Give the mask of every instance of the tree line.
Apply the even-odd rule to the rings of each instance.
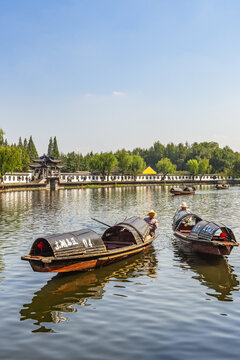
[[[151,166],[156,171],[165,175],[171,173],[183,173],[190,172],[193,176],[202,175],[210,173],[236,177],[240,177],[240,153],[234,151],[228,146],[220,148],[218,142],[184,143],[180,143],[176,145],[172,143],[164,145],[157,141],[149,149],[136,148],[131,151],[124,149],[119,150],[114,153],[110,152],[95,153],[91,152],[85,155],[73,151],[65,154],[59,152],[56,136],[50,137],[47,152],[47,154],[56,158],[62,158],[65,165],[63,172],[87,171],[97,171],[106,176],[115,169],[121,174],[128,173],[134,175],[141,173],[147,166]],[[27,141],[26,137],[22,142],[21,136],[17,144],[8,144],[8,140],[4,138],[4,131],[0,128],[0,175],[2,176],[5,172],[24,171],[29,169],[28,163],[30,163],[32,158],[38,157],[38,153],[31,135]]]
[[[31,135],[28,140],[26,139],[19,138],[18,143],[10,144],[8,142],[4,137],[4,133],[3,129],[0,129],[0,176],[2,176],[7,172],[22,172],[26,171],[30,169],[28,164],[32,162],[32,159],[38,157],[38,153],[32,137]],[[50,138],[49,143],[48,150],[48,154],[56,157],[60,156],[57,143],[56,136],[54,139]]]
[[[64,171],[71,172],[85,170],[109,173],[114,167],[118,167],[119,172],[122,174],[127,172],[134,175],[141,172],[146,166],[150,166],[155,170],[164,175],[178,173],[178,174],[191,173],[193,176],[198,175],[202,176],[210,173],[236,177],[240,177],[240,153],[234,152],[231,148],[227,146],[220,148],[218,142],[203,142],[199,143],[195,142],[193,144],[185,143],[180,143],[176,145],[172,143],[167,144],[166,146],[157,141],[148,149],[136,148],[130,151],[124,149],[114,152],[97,154],[89,153],[84,156],[80,153],[72,152],[62,156],[66,165]]]

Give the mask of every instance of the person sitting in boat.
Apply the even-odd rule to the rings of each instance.
[[[184,202],[181,204],[181,208],[180,211],[187,211],[187,206],[186,202]]]
[[[178,208],[177,209],[175,213],[175,215],[182,211],[189,212],[190,212],[188,208],[187,209],[187,205],[186,202],[182,202],[181,206]]]
[[[182,224],[185,226],[183,227],[188,227],[186,226],[191,225],[192,219],[192,217],[190,216],[185,218],[184,218],[182,222]],[[181,207],[179,211],[181,211],[190,212],[188,208],[187,210],[187,206],[186,202],[183,202],[181,205]]]
[[[153,218],[158,214],[153,210],[151,210],[147,213],[147,217],[144,218],[145,221],[149,224],[150,228],[150,235],[154,234],[158,226],[158,222],[157,219]]]

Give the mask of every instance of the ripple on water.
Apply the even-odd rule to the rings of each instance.
[[[238,216],[240,188],[236,187],[221,193],[208,186],[198,189],[195,196],[184,198],[171,197],[167,188],[157,186],[144,187],[73,190],[55,192],[39,191],[0,194],[0,287],[1,325],[3,330],[0,341],[2,358],[32,358],[33,353],[35,359],[59,359],[69,357],[73,359],[154,359],[199,360],[203,358],[220,359],[236,359],[238,355],[239,313],[239,249],[234,249],[228,260],[210,261],[197,256],[191,256],[181,253],[173,241],[171,226],[172,217],[176,209],[184,199],[193,211],[204,217],[232,225],[237,238],[240,234]],[[60,275],[34,273],[28,263],[20,261],[20,256],[28,251],[33,240],[41,234],[75,230],[85,227],[90,227],[101,234],[106,228],[93,221],[91,216],[112,225],[126,216],[136,215],[143,216],[152,207],[158,212],[160,235],[149,252],[101,269],[84,273]]]

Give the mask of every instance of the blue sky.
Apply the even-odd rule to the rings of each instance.
[[[59,147],[62,152],[115,151],[121,148],[132,149],[136,147],[148,148],[156,141],[166,144],[172,142],[216,141],[222,146],[228,145],[236,151],[240,151],[239,135],[240,131],[240,21],[240,2],[232,0],[171,0],[165,1],[155,0],[0,0],[0,128],[4,129],[9,142],[17,142],[20,135],[24,138],[32,135],[40,154],[46,151],[50,136],[57,136]]]

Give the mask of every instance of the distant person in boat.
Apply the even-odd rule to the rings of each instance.
[[[147,213],[147,217],[144,218],[145,221],[149,224],[150,228],[150,235],[154,234],[158,226],[158,222],[156,218],[155,220],[155,216],[158,214],[153,210],[152,210]]]
[[[187,211],[187,206],[186,202],[183,202],[181,205],[181,211]]]

